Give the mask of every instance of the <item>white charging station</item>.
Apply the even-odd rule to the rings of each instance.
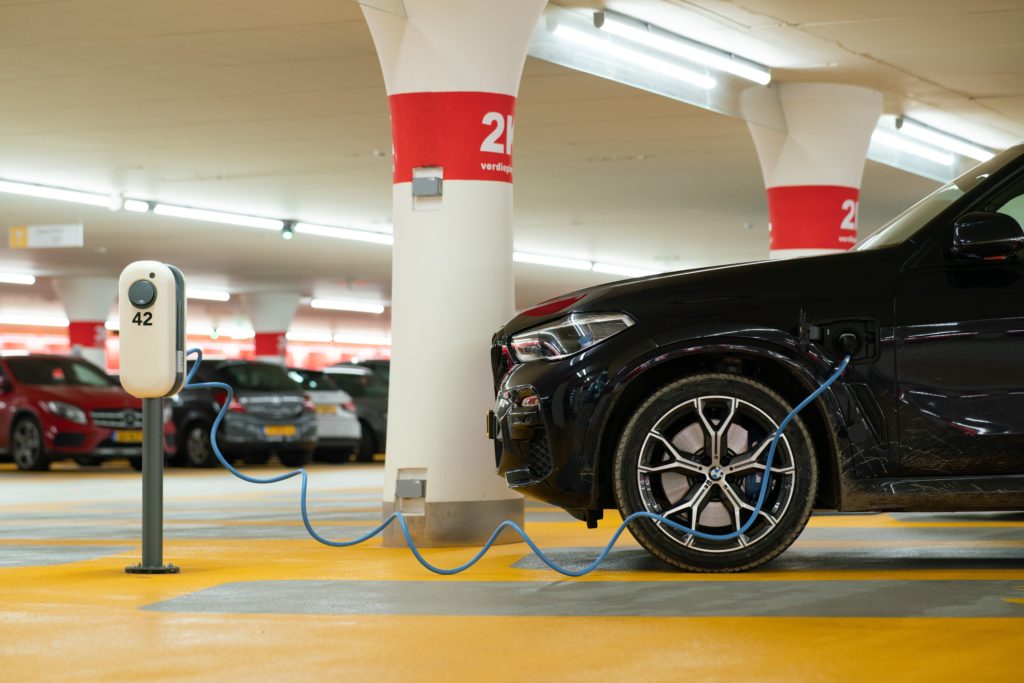
[[[185,379],[185,331],[186,303],[184,278],[180,270],[173,266],[155,261],[137,261],[127,266],[120,275],[118,289],[119,312],[120,382],[128,393],[143,399],[172,396],[179,391]]]
[[[184,276],[176,267],[156,261],[137,261],[127,266],[120,275],[118,287],[120,366],[120,382],[127,392],[143,400],[143,516],[142,563],[125,568],[126,572],[136,574],[155,574],[178,573],[179,567],[163,563],[162,534],[163,499],[163,399],[180,391],[186,379],[185,343],[186,303]]]

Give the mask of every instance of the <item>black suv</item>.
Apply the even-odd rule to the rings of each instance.
[[[772,467],[764,506],[747,532],[733,540],[706,540],[643,517],[629,524],[632,534],[654,555],[682,569],[727,572],[754,567],[778,555],[797,538],[815,507],[848,511],[947,511],[1024,510],[1024,229],[1024,144],[1001,153],[922,200],[845,254],[694,270],[624,281],[578,292],[524,312],[497,333],[491,346],[497,402],[487,421],[499,470],[510,486],[557,505],[593,526],[606,509],[616,507],[622,515],[648,510],[706,534],[728,535],[747,523],[761,487],[768,441],[787,412],[820,385],[848,351],[854,357],[844,376],[793,421],[781,441]]]
[[[276,364],[242,361],[204,361],[193,379],[194,383],[216,381],[232,386],[234,397],[218,431],[218,442],[226,458],[241,459],[250,464],[265,464],[273,453],[285,466],[294,467],[309,463],[317,444],[317,421],[314,404],[288,376],[284,368]],[[171,399],[174,423],[177,429],[178,455],[172,462],[197,467],[212,467],[218,463],[210,445],[210,428],[226,397],[226,392],[217,389],[193,388],[184,390]]]

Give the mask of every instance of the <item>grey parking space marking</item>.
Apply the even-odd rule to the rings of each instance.
[[[1010,598],[1024,598],[1024,581],[712,581],[695,582],[601,581],[513,582],[374,581],[261,581],[229,583],[146,606],[149,611],[189,613],[441,615],[454,616],[640,616],[679,617],[720,616],[809,617],[1024,617],[1024,605],[1006,601]]]
[[[788,572],[870,570],[875,571],[955,569],[959,570],[1008,569],[1024,570],[1024,547],[997,547],[975,548],[909,546],[888,548],[865,548],[801,547],[798,542],[780,556],[760,569],[757,573]],[[604,571],[678,571],[671,566],[659,560],[641,548],[614,549],[600,568]],[[560,565],[570,569],[579,570],[591,564],[600,552],[600,548],[592,547],[544,549],[546,555]],[[528,570],[547,569],[546,565],[532,553],[513,563],[514,568]]]
[[[44,566],[48,566],[86,561],[132,551],[132,546],[75,546],[27,545],[0,545],[0,568]]]

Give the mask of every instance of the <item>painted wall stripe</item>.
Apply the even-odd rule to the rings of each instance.
[[[859,196],[859,188],[828,185],[773,186],[766,190],[771,228],[770,250],[791,249],[832,249],[847,250],[855,244],[857,239],[857,215]]]
[[[514,114],[516,98],[510,95],[481,92],[422,92],[397,94],[389,97],[394,151],[393,183],[411,182],[413,168],[441,166],[444,180],[473,180],[512,183],[512,145],[514,134]]]

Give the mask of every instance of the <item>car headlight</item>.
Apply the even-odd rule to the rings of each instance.
[[[511,337],[511,348],[516,357],[521,361],[544,359],[553,360],[563,358],[595,345],[636,324],[633,319],[623,313],[574,313],[556,322],[543,327],[526,330]]]
[[[49,411],[53,414],[69,421],[80,424],[87,424],[88,420],[86,412],[76,406],[66,403],[54,401],[50,401],[45,404]]]

